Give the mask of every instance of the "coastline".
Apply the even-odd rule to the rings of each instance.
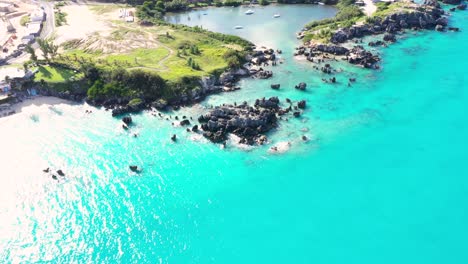
[[[28,98],[20,102],[12,104],[5,109],[0,110],[0,119],[5,118],[19,114],[25,112],[30,108],[38,107],[43,106],[52,106],[62,104],[69,104],[67,105],[76,104],[74,102],[60,98],[52,96],[45,96],[40,95]],[[11,112],[15,113],[9,114]]]

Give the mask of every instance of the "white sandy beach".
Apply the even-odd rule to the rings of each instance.
[[[46,96],[35,96],[35,97],[28,99],[27,99],[20,103],[10,105],[7,109],[0,110],[0,118],[3,118],[5,114],[14,111],[16,115],[17,114],[22,112],[26,112],[29,109],[35,107],[44,106],[51,106],[61,104],[73,104],[70,101],[54,97]]]

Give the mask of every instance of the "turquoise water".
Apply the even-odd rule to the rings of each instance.
[[[252,19],[264,18],[277,31],[262,33],[262,25],[250,24],[242,32],[284,51],[285,64],[274,69],[275,79],[266,81],[243,80],[241,91],[210,97],[200,105],[183,109],[178,115],[188,114],[195,117],[208,105],[276,95],[282,98],[307,99],[309,107],[302,119],[286,121],[270,136],[270,145],[251,149],[240,148],[231,142],[224,150],[181,128],[173,128],[169,122],[145,113],[135,116],[137,139],[120,128],[120,122],[101,109],[85,115],[86,105],[63,105],[32,107],[15,116],[0,119],[1,148],[0,205],[0,263],[60,262],[91,263],[445,263],[466,263],[468,259],[468,185],[467,150],[468,118],[464,110],[468,104],[466,71],[468,56],[466,52],[468,12],[457,12],[450,18],[452,25],[462,27],[461,33],[420,32],[381,51],[384,59],[381,71],[371,71],[340,65],[346,72],[336,78],[342,83],[335,86],[320,83],[322,76],[311,69],[311,65],[290,58],[295,45],[294,34],[320,6],[288,6],[276,11],[273,6],[261,10],[256,8]],[[247,19],[242,10],[215,9],[202,18],[204,25],[236,25]],[[58,183],[41,172],[44,167],[60,168],[68,175]],[[270,154],[267,149],[273,144],[290,141],[292,146],[283,154]],[[306,92],[296,91],[292,85],[305,80],[311,88]],[[128,163],[143,166],[143,173],[136,175],[128,171]],[[347,88],[345,80],[352,75],[357,78],[356,84]],[[269,83],[282,83],[281,91],[270,90]],[[274,20],[268,12],[280,12],[282,17]],[[313,141],[302,143],[300,137],[307,134]],[[173,144],[169,138],[175,132],[180,140]]]

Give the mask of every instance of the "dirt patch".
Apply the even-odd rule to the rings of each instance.
[[[67,24],[56,28],[56,43],[61,44],[67,41],[78,39],[84,39],[93,34],[97,32],[102,36],[106,36],[110,34],[113,29],[112,24],[104,18],[101,17],[97,14],[91,11],[88,5],[84,4],[69,2],[69,4],[63,7],[61,7],[61,11],[67,13]]]

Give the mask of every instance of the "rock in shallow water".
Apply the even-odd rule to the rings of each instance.
[[[199,121],[203,123],[200,127],[204,130],[203,135],[214,143],[226,142],[228,133],[234,134],[240,137],[240,143],[251,145],[257,144],[261,145],[267,142],[267,138],[264,134],[277,126],[278,119],[276,115],[283,115],[289,111],[279,108],[279,99],[276,97],[267,98],[257,99],[254,106],[250,106],[246,103],[239,105],[227,105],[219,106],[204,115],[200,116]]]

